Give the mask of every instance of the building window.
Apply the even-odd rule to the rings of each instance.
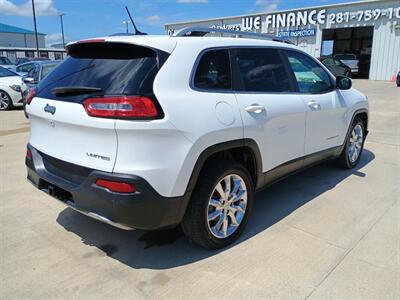
[[[55,60],[62,60],[63,58],[63,57],[62,53],[56,52],[54,54]]]
[[[49,53],[46,51],[40,51],[39,53],[39,57],[45,58],[49,58]]]
[[[34,56],[34,51],[25,51],[25,57],[33,58]]]

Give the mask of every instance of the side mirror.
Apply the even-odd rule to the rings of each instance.
[[[336,85],[337,89],[343,90],[347,90],[351,88],[352,86],[352,81],[349,77],[343,76],[337,76],[336,81]]]
[[[25,77],[24,79],[23,77],[23,82],[26,84],[32,84],[36,83],[34,78],[30,77]]]

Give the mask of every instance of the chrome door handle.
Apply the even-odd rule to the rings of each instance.
[[[317,101],[313,100],[307,103],[308,106],[311,110],[316,111],[321,110],[321,106]]]
[[[244,108],[247,112],[262,113],[260,112],[265,111],[265,106],[263,105],[253,104]]]

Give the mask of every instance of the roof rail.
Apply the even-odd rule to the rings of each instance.
[[[219,33],[224,34],[222,33],[233,35],[234,37],[241,38],[243,37],[248,38],[260,39],[273,41],[286,43],[289,44],[293,44],[292,42],[286,39],[277,37],[275,36],[258,33],[250,32],[238,31],[223,29],[216,28],[200,27],[194,26],[192,27],[186,27],[180,30],[173,34],[173,36],[178,37],[192,36],[193,37],[202,37],[210,33]]]

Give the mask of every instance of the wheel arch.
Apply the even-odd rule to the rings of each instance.
[[[237,161],[245,166],[251,174],[253,182],[256,188],[262,184],[263,177],[262,170],[262,160],[259,148],[256,142],[251,139],[240,139],[219,143],[211,146],[202,151],[197,160],[193,169],[186,191],[187,194],[192,192],[205,165],[209,162],[220,157],[227,158]]]
[[[368,118],[369,118],[368,114],[368,110],[365,108],[360,108],[362,109],[357,109],[353,114],[348,125],[347,131],[343,144],[342,144],[340,149],[340,153],[342,152],[345,146],[349,136],[351,133],[352,125],[355,119],[359,117],[360,119],[361,117],[365,124],[365,126],[366,134],[364,139],[365,139],[367,134],[368,134]]]
[[[262,170],[262,157],[257,143],[251,139],[238,139],[219,143],[211,146],[202,151],[198,157],[193,168],[183,199],[179,212],[179,219],[182,220],[185,214],[191,200],[192,193],[197,183],[202,171],[206,165],[208,163],[214,159],[218,159],[219,157],[233,159],[242,163],[238,157],[238,152],[244,155],[240,157],[242,158],[247,156],[246,164],[244,165],[249,171],[253,181],[255,189],[261,188],[264,178]]]
[[[368,132],[368,124],[369,120],[368,111],[365,109],[358,109],[354,114],[350,126],[353,123],[356,118],[361,118],[363,120],[365,127],[366,132]]]

